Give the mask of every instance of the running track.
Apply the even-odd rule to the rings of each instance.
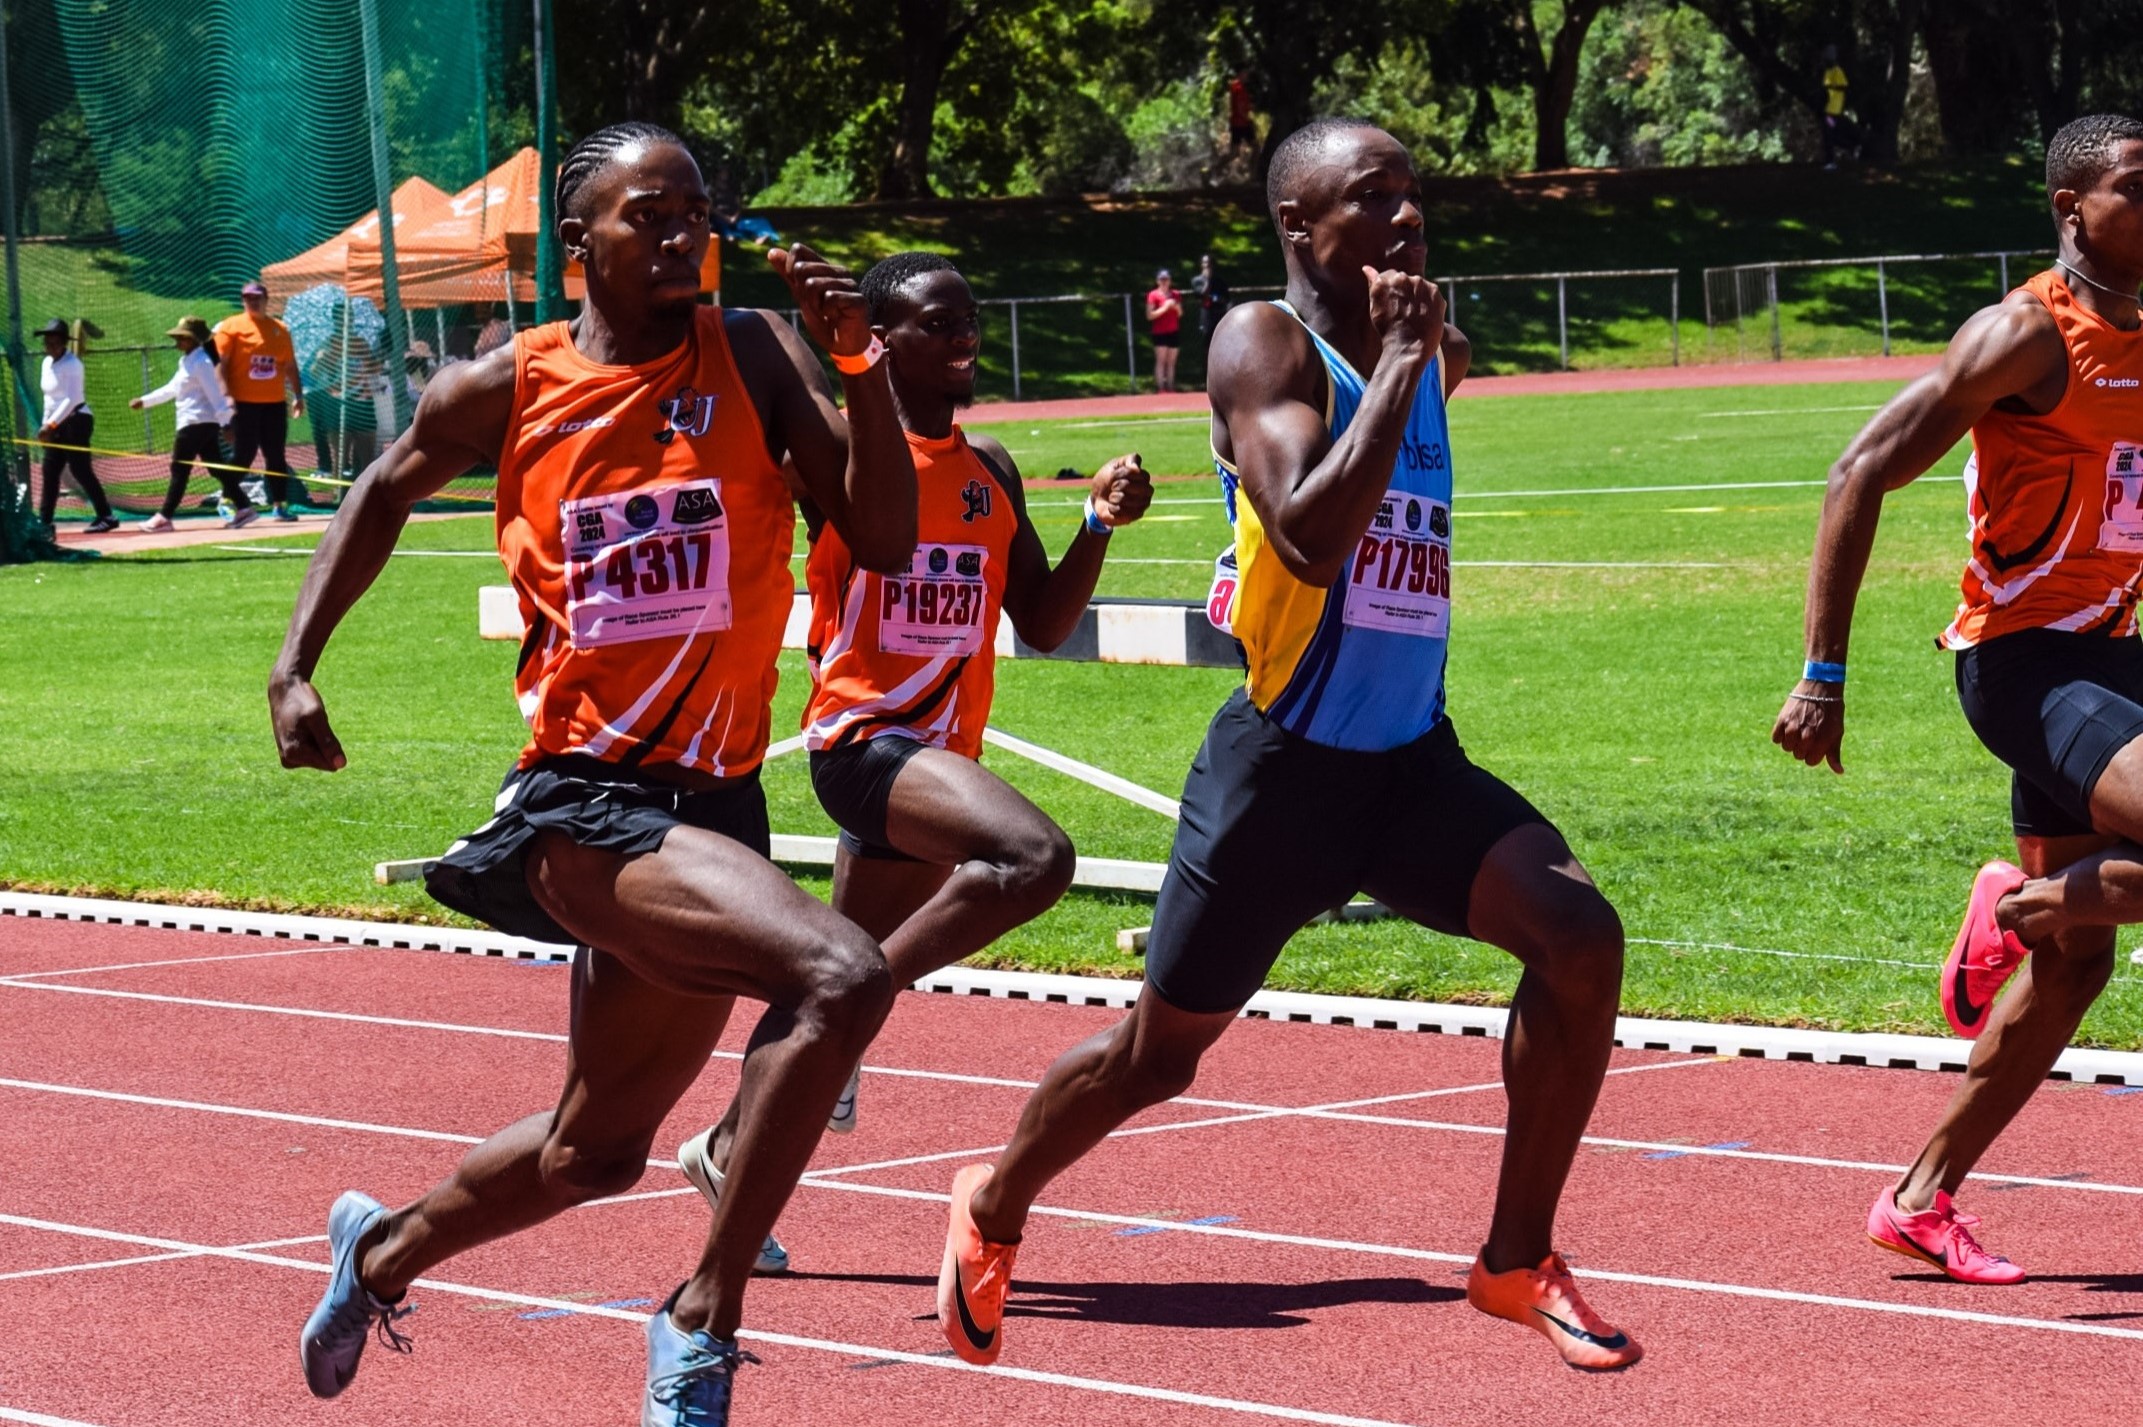
[[[1192,1098],[1160,1109],[1054,1185],[1020,1264],[1001,1371],[974,1373],[947,1359],[930,1313],[950,1173],[1002,1141],[1030,1081],[1058,1051],[1116,1014],[1084,1007],[909,994],[869,1060],[857,1136],[826,1139],[781,1228],[801,1271],[754,1287],[747,1318],[764,1364],[741,1379],[739,1424],[1419,1423],[1933,1423],[2014,1418],[2038,1427],[2123,1419],[2143,1357],[2143,1279],[2132,1225],[2143,1188],[2143,1096],[2051,1083],[1995,1153],[1989,1169],[2041,1182],[1978,1185],[1967,1201],[2036,1279],[2009,1291],[1956,1286],[1866,1246],[1858,1228],[1868,1202],[1955,1084],[1924,1073],[1620,1052],[1572,1181],[1562,1232],[1595,1302],[1642,1338],[1651,1356],[1628,1374],[1594,1378],[1563,1369],[1538,1337],[1468,1310],[1461,1277],[1483,1227],[1500,1143],[1496,1042],[1250,1020],[1221,1042]],[[413,1358],[371,1349],[357,1384],[335,1404],[311,1401],[296,1370],[296,1330],[320,1290],[325,1206],[350,1184],[397,1201],[435,1181],[473,1139],[552,1100],[560,1067],[566,973],[558,966],[146,929],[0,918],[0,1423],[149,1427],[619,1424],[630,1420],[642,1366],[641,1320],[693,1257],[706,1216],[675,1170],[653,1169],[637,1191],[454,1261],[415,1295]],[[666,1151],[719,1112],[737,1066],[718,1055],[658,1145]]]

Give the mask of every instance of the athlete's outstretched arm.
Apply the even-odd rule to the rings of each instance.
[[[346,760],[310,678],[332,631],[383,570],[413,507],[474,466],[498,460],[510,419],[515,381],[513,348],[509,345],[477,361],[448,366],[427,386],[410,428],[361,474],[323,535],[303,578],[284,643],[269,680],[268,698],[281,761],[286,768],[340,769]]]
[[[1058,648],[1074,631],[1094,593],[1110,538],[1090,531],[1082,522],[1060,562],[1052,569],[1044,546],[1029,517],[1021,479],[1011,455],[995,438],[970,433],[968,443],[996,473],[1018,520],[1009,556],[1003,609],[1022,641],[1044,653]],[[1113,528],[1134,522],[1144,514],[1152,499],[1152,484],[1136,452],[1112,458],[1096,473],[1090,485],[1090,497],[1102,523]]]
[[[1353,420],[1337,443],[1330,440],[1321,409],[1313,404],[1315,355],[1297,320],[1267,303],[1237,308],[1225,317],[1213,341],[1208,389],[1213,407],[1225,430],[1242,487],[1282,567],[1307,584],[1323,587],[1335,579],[1362,538],[1389,486],[1421,377],[1442,345],[1445,301],[1431,282],[1389,270],[1370,275],[1370,314],[1383,346]],[[1276,353],[1296,352],[1295,360],[1275,360]]]
[[[812,502],[832,522],[860,566],[883,574],[898,571],[912,558],[917,540],[917,494],[913,463],[892,394],[888,362],[882,358],[866,372],[842,375],[847,418],[838,408],[816,358],[792,329],[775,318],[765,324],[798,379],[781,383],[774,406],[779,426],[778,437]],[[806,328],[825,350],[837,356],[860,356],[873,341],[866,304],[849,273],[801,245],[768,252],[769,261],[789,285]]]
[[[1870,558],[1884,495],[1922,476],[2000,401],[2021,401],[2036,411],[2050,409],[2065,389],[2066,351],[2049,313],[2035,302],[2015,301],[1982,310],[1963,324],[1937,369],[1906,387],[1871,419],[1830,470],[1808,583],[1805,619],[1806,657],[1812,661],[1845,664],[1855,603]],[[1773,725],[1772,739],[1801,762],[1842,772],[1840,753],[1844,730],[1843,686],[1801,680]]]
[[[1441,346],[1444,392],[1447,398],[1452,394],[1470,371],[1471,351],[1470,339],[1447,320]]]

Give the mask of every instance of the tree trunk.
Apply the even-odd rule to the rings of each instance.
[[[637,21],[623,26],[628,45],[622,59],[623,118],[657,123],[674,129],[680,121],[684,86],[695,66],[695,50],[710,17],[709,4],[665,4],[658,0],[638,0],[634,7],[638,12]]]
[[[1887,33],[1878,37],[1885,42],[1884,73],[1875,103],[1864,106],[1856,116],[1862,128],[1862,152],[1865,157],[1884,163],[1897,159],[1898,139],[1909,89],[1913,48],[1926,7],[1925,0],[1896,0]]]
[[[1584,40],[1607,0],[1564,0],[1562,22],[1545,57],[1541,55],[1527,0],[1521,0],[1520,29],[1526,40],[1529,80],[1534,100],[1536,123],[1535,170],[1570,168],[1567,127],[1575,92]]]
[[[952,18],[953,0],[898,0],[900,94],[892,146],[881,169],[875,198],[890,200],[924,198],[933,194],[929,174],[936,105],[944,73],[972,27],[972,17],[956,26]]]
[[[1923,28],[1945,149],[1952,155],[2004,154],[2014,151],[2029,103],[2041,98],[2035,91],[2046,87],[2042,59],[2051,59],[2051,19],[2006,13],[1987,3],[1960,4],[1953,1],[1928,9]]]

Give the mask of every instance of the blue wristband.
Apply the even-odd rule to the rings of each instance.
[[[1107,537],[1112,533],[1113,528],[1102,521],[1090,494],[1084,506],[1083,522],[1086,530],[1098,536]]]
[[[1804,681],[1826,684],[1842,685],[1846,680],[1846,666],[1843,662],[1835,663],[1810,660],[1805,663],[1803,677]]]

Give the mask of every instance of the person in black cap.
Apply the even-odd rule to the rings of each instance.
[[[39,514],[48,530],[52,528],[63,472],[70,474],[92,506],[95,518],[86,529],[96,535],[117,529],[119,524],[93,466],[90,450],[94,419],[87,403],[83,363],[70,348],[69,325],[62,319],[54,318],[38,330],[46,352],[39,373],[44,406],[38,439],[44,444]]]

